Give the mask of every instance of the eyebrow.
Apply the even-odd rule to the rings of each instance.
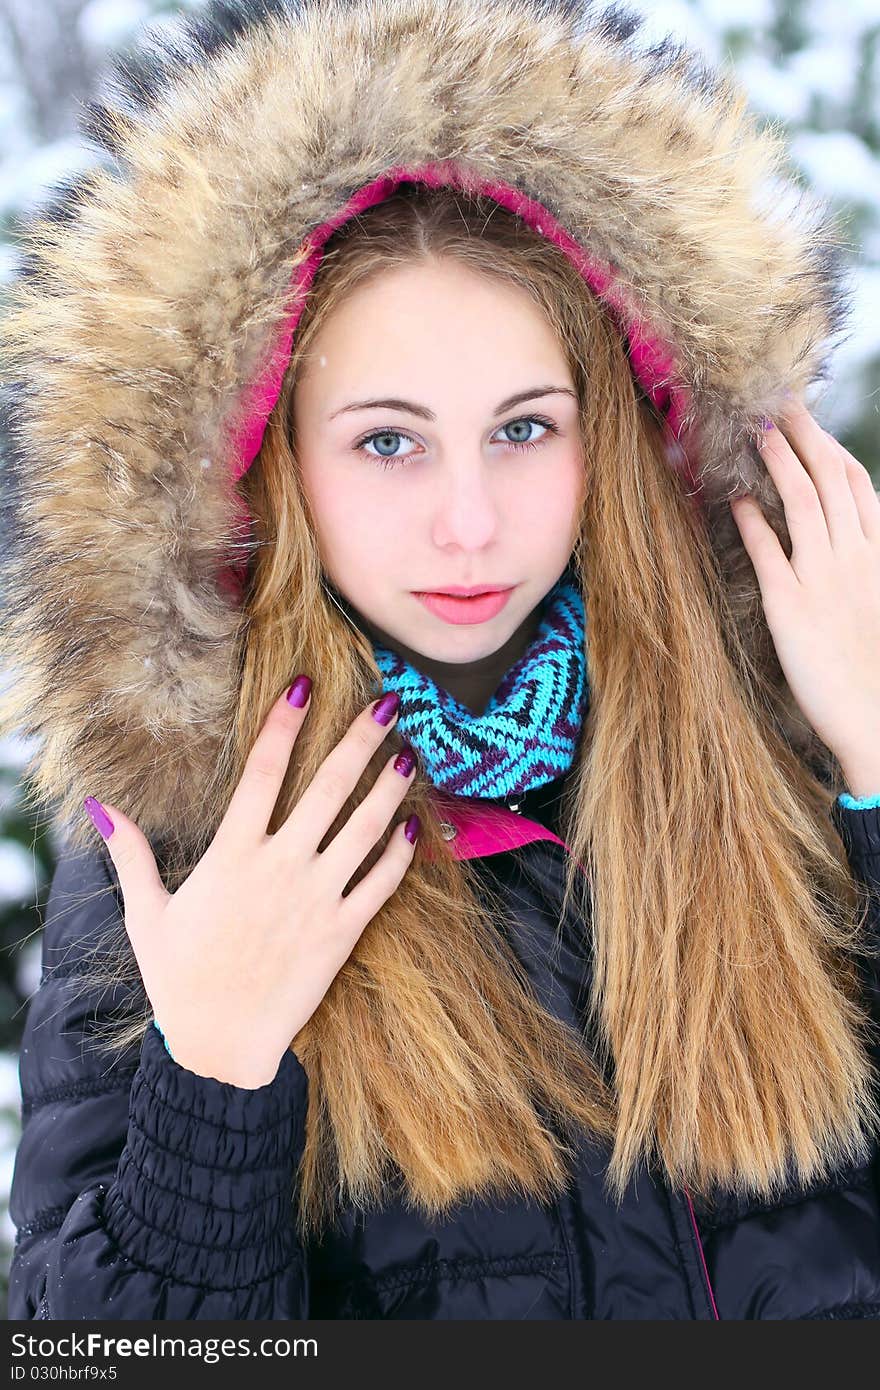
[[[436,421],[436,414],[427,407],[397,398],[370,399],[349,404],[331,413],[327,419],[333,419],[344,413],[370,408],[378,407],[411,413],[431,421]],[[538,386],[524,391],[518,392],[502,401],[496,408],[494,415],[499,415],[518,404],[554,393],[565,394],[577,399],[575,392],[569,388],[550,386]]]

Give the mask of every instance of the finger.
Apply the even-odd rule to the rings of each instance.
[[[320,855],[321,864],[330,881],[344,886],[362,863],[369,852],[386,832],[390,821],[414,781],[417,768],[417,760],[413,750],[408,746],[389,758],[373,786]]]
[[[311,682],[308,677],[299,677],[273,704],[247,758],[242,774],[215,838],[229,838],[239,843],[259,841],[265,836],[289,763],[292,749],[309,708],[311,695]],[[291,701],[306,696],[305,705],[299,706]]]
[[[764,516],[756,499],[748,495],[730,500],[730,506],[745,547],[753,564],[765,604],[767,595],[774,586],[780,591],[798,580],[777,535]]]
[[[85,803],[86,809],[103,836],[123,894],[126,927],[130,934],[141,917],[152,920],[170,897],[159,872],[151,844],[139,826],[114,805],[88,797]]]
[[[846,449],[842,444],[829,434],[828,439],[840,450],[845,462],[849,483],[855,500],[862,532],[869,541],[880,544],[880,495],[867,468]]]
[[[787,527],[792,545],[791,565],[803,564],[806,557],[815,556],[831,550],[832,543],[827,520],[817,491],[810,476],[781,432],[774,428],[765,435],[759,446],[759,451],[783,503]]]
[[[859,518],[842,454],[801,401],[794,399],[786,406],[778,423],[780,428],[769,435],[782,434],[790,451],[779,449],[780,458],[791,473],[798,469],[810,479],[819,503],[832,548],[846,546],[861,529]]]
[[[337,913],[337,922],[345,937],[352,938],[352,948],[364,928],[396,890],[413,860],[415,852],[415,840],[411,843],[405,833],[405,827],[412,822],[408,820],[395,827],[382,856],[351,892],[343,898]],[[419,828],[418,817],[414,817],[417,832]]]
[[[397,719],[400,701],[394,692],[387,692],[359,714],[343,737],[326,758],[286,820],[275,833],[274,841],[280,851],[285,853],[295,839],[298,848],[305,844],[306,851],[316,854],[320,843],[360,781],[365,769]]]

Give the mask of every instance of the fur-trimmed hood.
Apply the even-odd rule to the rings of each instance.
[[[85,126],[107,158],[54,192],[24,229],[22,258],[5,306],[4,604],[6,726],[40,739],[32,771],[40,799],[75,836],[89,836],[81,798],[90,793],[123,807],[148,835],[164,835],[170,824],[203,830],[223,813],[204,794],[235,709],[240,605],[237,583],[250,550],[234,483],[255,455],[290,349],[292,289],[307,289],[327,236],[340,222],[413,176],[491,193],[565,248],[618,319],[637,378],[669,425],[670,459],[707,515],[725,571],[742,574],[744,552],[723,500],[741,477],[751,483],[783,530],[781,505],[750,440],[758,419],[779,409],[783,393],[826,376],[830,348],[850,309],[838,227],[823,202],[798,187],[777,133],[761,128],[730,72],[712,69],[671,38],[650,49],[640,44],[640,16],[564,0],[251,0],[246,4],[215,3],[181,21],[176,36],[144,37],[112,73]]]

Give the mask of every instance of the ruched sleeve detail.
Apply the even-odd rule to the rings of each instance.
[[[108,1233],[131,1260],[183,1281],[231,1293],[279,1276],[295,1256],[293,1207],[295,1171],[304,1143],[308,1077],[294,1053],[286,1052],[272,1083],[252,1090],[194,1074],[173,1061],[155,1027],[145,1032],[139,1069],[131,1087],[128,1140],[121,1158],[116,1182],[106,1195],[105,1220]]]

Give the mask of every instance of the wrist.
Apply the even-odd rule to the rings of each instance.
[[[880,747],[869,755],[865,755],[838,759],[846,785],[846,789],[856,800],[880,794]]]
[[[255,1090],[272,1083],[277,1075],[278,1066],[269,1074],[265,1068],[243,1063],[240,1057],[234,1060],[219,1061],[215,1058],[190,1055],[185,1051],[173,1051],[158,1021],[154,1017],[153,1026],[161,1037],[165,1048],[172,1060],[185,1070],[207,1079],[211,1079],[242,1089]]]

